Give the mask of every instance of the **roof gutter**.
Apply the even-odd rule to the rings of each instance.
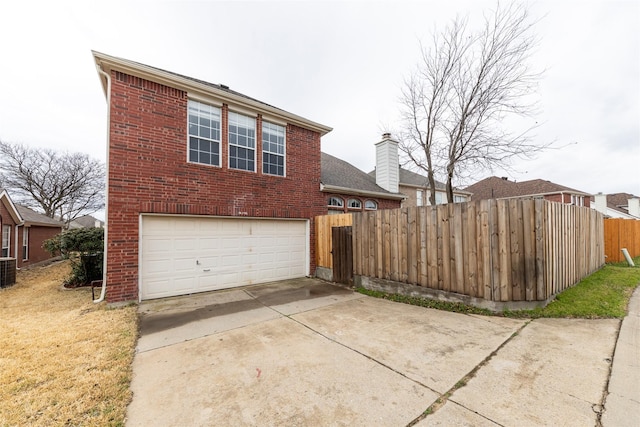
[[[402,194],[386,193],[377,192],[365,190],[361,190],[344,187],[330,185],[326,185],[321,183],[320,188],[320,192],[331,193],[336,193],[369,197],[374,197],[393,200],[402,200],[406,199],[406,196]]]
[[[135,62],[92,51],[97,67],[107,73],[114,69],[129,74],[154,81],[167,86],[197,93],[203,96],[212,96],[230,104],[255,110],[286,119],[290,123],[318,132],[322,135],[328,134],[333,128],[312,121],[261,102],[248,98],[175,74]],[[103,90],[107,92],[107,87],[103,81]]]
[[[542,193],[522,195],[518,196],[499,197],[496,199],[514,199],[519,198],[536,197],[552,195],[559,194],[564,198],[564,194],[585,196],[590,197],[594,195],[590,194],[577,191],[562,190],[560,191],[546,192]]]
[[[399,185],[413,188],[418,189],[423,189],[427,191],[430,191],[430,186],[429,188],[427,183],[427,185],[419,185],[407,183],[400,182]],[[453,192],[454,194],[467,195],[472,195],[473,193],[463,190],[458,189],[454,189]],[[446,188],[436,188],[436,191],[446,192]]]

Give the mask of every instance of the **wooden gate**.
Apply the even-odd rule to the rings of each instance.
[[[333,278],[334,282],[351,285],[353,281],[353,266],[352,243],[352,226],[344,226],[342,227],[332,227],[332,249],[333,271]]]

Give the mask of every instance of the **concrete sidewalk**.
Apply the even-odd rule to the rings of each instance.
[[[611,374],[609,382],[602,422],[602,427],[640,427],[640,286],[634,292],[630,301],[628,314],[623,320],[616,345]]]
[[[133,366],[133,400],[128,409],[127,426],[196,425],[378,425],[389,426],[422,425],[518,426],[537,425],[596,426],[610,370],[619,320],[542,319],[533,321],[459,314],[394,303],[365,296],[312,279],[305,279],[141,304],[141,336]]]

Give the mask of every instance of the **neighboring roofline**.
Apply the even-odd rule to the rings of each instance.
[[[322,136],[330,132],[332,128],[250,98],[221,89],[216,88],[214,84],[206,84],[193,79],[153,67],[98,52],[92,51],[96,65],[108,74],[113,69],[145,79],[203,96],[212,96],[225,103],[254,110],[284,119],[288,122],[307,129],[319,132]],[[100,75],[100,79],[105,95],[107,95],[107,80]]]
[[[430,186],[423,186],[412,184],[411,184],[400,182],[399,185],[419,189],[424,189],[428,191],[430,190]],[[464,190],[454,189],[453,191],[455,195],[456,194],[472,195],[473,193]],[[446,189],[440,189],[436,188],[436,191],[442,192],[446,192]]]
[[[41,227],[62,228],[64,228],[63,224],[59,224],[59,225],[48,223],[33,221],[25,221],[22,225],[28,227],[36,226]]]
[[[2,190],[1,192],[0,190],[0,202],[3,198],[7,200],[11,209],[8,209],[11,216],[14,222],[19,226],[24,224],[24,221],[17,209],[11,198],[6,190]]]
[[[402,194],[387,193],[377,192],[365,190],[361,190],[338,186],[321,184],[320,189],[321,192],[330,193],[334,193],[359,196],[372,197],[395,200],[402,200],[406,199],[406,196]]]
[[[559,194],[563,195],[564,194],[569,194],[587,196],[592,196],[592,194],[582,192],[575,190],[558,190],[558,191],[530,194],[525,194],[516,196],[500,197],[495,197],[495,199],[510,199],[521,198],[532,197],[545,196]]]
[[[20,208],[25,209],[34,213],[41,217],[47,218],[49,220],[56,221],[57,223],[46,222],[35,220],[31,220],[26,216],[24,216],[22,225],[27,227],[32,226],[36,226],[58,228],[63,228],[64,224],[60,221],[53,218],[50,218],[43,214],[34,210],[27,206],[19,204]]]

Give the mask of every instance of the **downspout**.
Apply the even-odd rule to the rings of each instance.
[[[110,127],[110,111],[111,89],[111,80],[110,75],[102,70],[100,66],[96,64],[97,72],[106,79],[107,83],[107,125],[106,148],[107,152],[106,159],[106,170],[105,193],[105,212],[104,235],[103,267],[103,274],[102,285],[100,295],[97,299],[92,302],[99,303],[104,301],[106,295],[107,275],[107,261],[108,239],[108,188],[109,166]]]

